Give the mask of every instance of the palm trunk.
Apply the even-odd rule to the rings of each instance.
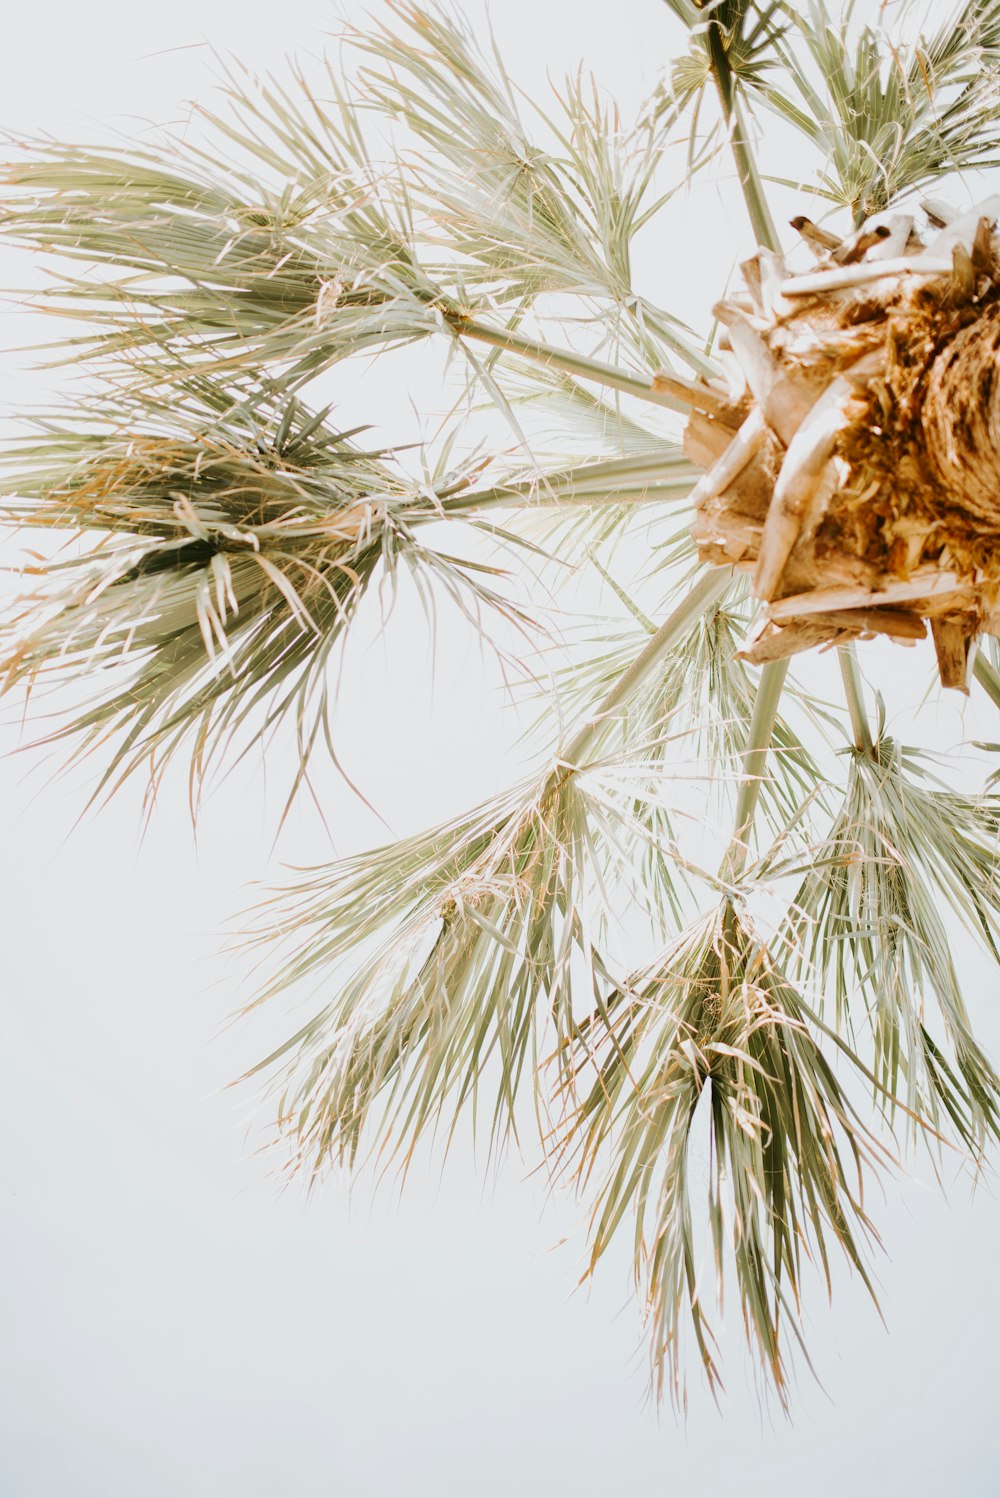
[[[702,560],[752,571],[755,591],[764,605],[741,652],[752,662],[777,660],[817,644],[886,635],[904,644],[924,636],[929,621],[943,684],[965,690],[975,636],[1000,622],[1000,393],[1000,258],[993,233],[996,200],[946,227],[927,247],[917,238],[907,217],[823,253],[819,271],[790,277],[780,257],[763,250],[743,267],[748,294],[716,308],[747,381],[738,433],[734,416],[693,413],[687,428],[687,454],[709,470],[698,487],[696,535]],[[812,245],[811,225],[796,221]]]

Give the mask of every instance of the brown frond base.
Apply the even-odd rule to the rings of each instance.
[[[943,685],[965,690],[975,636],[1000,629],[1000,246],[994,233],[1000,198],[994,198],[941,226],[941,204],[929,215],[938,232],[925,244],[905,214],[840,243],[802,218],[792,222],[820,262],[809,274],[789,275],[781,257],[763,250],[742,267],[746,293],[715,308],[745,381],[746,395],[729,406],[692,412],[685,434],[685,451],[707,471],[695,490],[695,538],[702,561],[751,571],[762,606],[740,653],[757,664],[821,645],[882,634],[908,645],[931,630]]]

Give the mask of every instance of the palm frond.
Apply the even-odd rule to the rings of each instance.
[[[570,293],[596,302],[595,320],[610,322],[609,347],[636,355],[656,367],[670,350],[700,372],[713,372],[695,339],[680,321],[638,296],[632,282],[630,247],[635,234],[669,197],[654,190],[663,147],[662,133],[647,121],[628,128],[582,77],[569,80],[546,115],[536,99],[527,102],[508,76],[498,55],[483,56],[469,28],[451,16],[398,2],[392,8],[397,25],[354,31],[351,41],[369,61],[359,72],[365,102],[384,118],[402,120],[425,150],[412,169],[414,198],[421,203],[443,249],[458,256],[469,284],[502,285],[518,319],[539,297]],[[540,144],[533,126],[540,129],[548,144]]]
[[[367,163],[332,157],[308,175],[295,159],[271,161],[271,151],[248,130],[237,138],[240,148],[257,148],[256,172],[242,165],[236,148],[226,152],[226,137],[237,132],[219,118],[219,151],[207,152],[166,139],[157,150],[128,148],[66,148],[41,142],[26,148],[5,173],[7,205],[0,226],[7,240],[83,264],[85,274],[63,274],[46,294],[52,306],[99,325],[98,353],[125,348],[134,361],[144,347],[154,353],[183,341],[187,362],[236,371],[269,362],[293,362],[301,378],[345,355],[433,333],[441,324],[434,308],[447,294],[419,265],[403,195],[388,193]],[[71,342],[69,348],[95,349],[90,337]]]
[[[295,1144],[295,1157],[314,1173],[337,1161],[354,1164],[366,1132],[373,1136],[376,1154],[406,1160],[422,1133],[437,1126],[447,1107],[454,1119],[469,1104],[477,1116],[484,1085],[494,1094],[488,1108],[491,1139],[500,1145],[518,1125],[516,1103],[522,1083],[528,1083],[543,1135],[548,1103],[539,1064],[548,1050],[562,1051],[574,1030],[574,996],[579,986],[592,993],[605,978],[605,961],[592,935],[587,902],[628,874],[631,790],[623,793],[616,774],[603,774],[599,761],[577,770],[561,763],[456,822],[340,863],[307,871],[272,898],[257,925],[257,936],[286,954],[256,1002],[306,980],[334,988],[334,996],[261,1067],[284,1067],[280,1115]],[[358,964],[343,981],[337,967],[353,958]]]
[[[5,520],[64,543],[27,564],[33,590],[12,601],[1,645],[3,686],[54,687],[81,681],[86,699],[50,737],[75,737],[74,757],[99,744],[114,744],[103,782],[110,783],[150,758],[155,778],[182,740],[190,744],[197,781],[217,754],[245,729],[245,743],[266,735],[286,715],[296,724],[301,776],[317,739],[330,742],[330,658],[376,572],[389,573],[401,563],[422,568],[454,595],[502,605],[482,566],[464,565],[419,542],[414,526],[447,517],[440,498],[409,479],[390,452],[368,451],[294,397],[266,392],[238,402],[205,378],[187,374],[165,395],[116,389],[77,407],[73,421],[39,419],[36,439],[11,446],[4,460],[6,486],[20,497],[7,503]],[[454,475],[439,486],[453,504],[469,482]],[[476,508],[467,492],[458,511]]]
[[[566,1119],[563,1164],[584,1190],[598,1178],[591,1228],[590,1274],[625,1223],[631,1219],[636,1281],[648,1317],[653,1384],[682,1400],[685,1323],[712,1386],[721,1381],[710,1317],[731,1273],[748,1337],[783,1400],[787,1390],[787,1340],[799,1341],[804,1262],[815,1256],[829,1284],[831,1248],[838,1247],[871,1290],[865,1263],[865,1244],[873,1235],[863,1204],[863,1175],[887,1158],[860,1119],[817,1042],[808,1010],[743,916],[726,903],[683,932],[656,960],[610,994],[581,1031],[576,1088],[587,1075],[592,1085]],[[691,1187],[703,1182],[706,1149],[708,1198],[704,1218],[696,1219]]]
[[[1000,57],[1000,7],[995,0],[963,0],[934,33],[925,37],[887,36],[883,23],[853,28],[849,13],[835,20],[823,0],[815,0],[808,11],[785,5],[788,27],[780,42],[783,70],[797,96],[791,100],[777,86],[766,90],[767,100],[823,153],[818,190],[832,201],[850,208],[857,223],[945,174],[997,164],[996,124],[1000,111],[995,69]],[[915,7],[902,7],[901,31]]]
[[[109,377],[106,393],[79,403],[70,417],[42,417],[35,437],[12,445],[3,460],[7,523],[58,538],[63,548],[32,559],[25,570],[31,591],[11,603],[0,641],[0,668],[5,689],[82,682],[86,698],[50,736],[75,739],[74,758],[110,741],[114,746],[105,778],[109,786],[149,759],[155,780],[182,742],[191,747],[197,783],[234,739],[246,747],[291,718],[298,735],[300,782],[316,743],[331,745],[329,663],[374,576],[388,577],[401,565],[484,627],[483,608],[525,619],[482,548],[462,562],[453,555],[448,532],[458,526],[545,560],[549,543],[583,520],[600,530],[611,516],[686,496],[697,472],[673,443],[625,456],[540,471],[472,458],[459,468],[447,468],[448,441],[436,464],[414,475],[393,451],[365,449],[278,385],[235,396],[215,379],[160,362],[154,383],[138,386]],[[557,561],[570,565],[565,546]]]
[[[913,1121],[925,1120],[935,1129],[953,1128],[959,1139],[978,1156],[1000,1132],[1000,1080],[974,1038],[953,955],[950,931],[953,916],[1000,961],[1000,803],[994,795],[969,796],[948,788],[931,774],[924,758],[881,733],[869,751],[852,752],[843,805],[825,841],[809,855],[810,866],[792,902],[779,947],[785,966],[833,1000],[837,1023],[856,1043],[870,1046],[879,1090],[902,1101]]]
[[[452,1098],[457,1110],[475,1098],[486,1059],[498,1056],[498,1092],[490,1125],[501,1141],[515,1125],[514,1101],[529,1054],[536,1109],[544,1107],[539,1063],[547,1046],[564,1056],[575,1029],[574,994],[580,984],[592,997],[606,978],[606,961],[592,935],[587,903],[598,892],[606,926],[615,881],[654,917],[665,905],[679,908],[669,848],[661,848],[652,894],[636,878],[636,848],[649,845],[657,817],[636,818],[636,805],[664,795],[648,762],[605,753],[624,709],[688,626],[720,596],[720,581],[709,576],[690,590],[581,724],[568,734],[554,765],[457,822],[331,867],[314,870],[273,899],[273,914],[258,927],[260,940],[284,943],[289,953],[256,1002],[312,976],[319,977],[353,953],[361,962],[339,995],[263,1064],[267,1069],[285,1060],[288,1066],[282,1114],[297,1143],[297,1155],[319,1169],[333,1159],[354,1160],[373,1103],[389,1153],[411,1146]]]
[[[688,30],[690,41],[689,52],[675,62],[671,77],[671,93],[681,108],[685,107],[714,79],[730,107],[740,91],[750,92],[760,88],[776,64],[775,44],[788,24],[781,3],[762,3],[758,0],[666,0],[669,8]]]
[[[186,359],[232,375],[270,363],[287,367],[286,383],[306,380],[340,359],[444,332],[475,336],[476,317],[504,333],[494,313],[508,306],[517,322],[540,291],[569,291],[614,302],[614,321],[631,332],[609,344],[655,369],[669,348],[704,375],[715,367],[677,321],[624,284],[630,227],[638,221],[657,155],[644,129],[622,140],[614,154],[602,138],[604,116],[590,114],[574,93],[580,116],[567,140],[588,131],[580,160],[583,180],[596,192],[598,170],[620,181],[615,222],[598,223],[570,163],[551,160],[523,137],[512,98],[478,65],[465,32],[445,20],[404,6],[411,22],[434,41],[429,53],[387,33],[380,38],[391,73],[366,75],[367,107],[458,153],[462,173],[447,181],[401,159],[372,160],[357,100],[327,64],[321,98],[299,73],[286,83],[234,73],[226,89],[228,112],[197,111],[208,138],[204,145],[165,136],[151,147],[65,148],[44,142],[25,145],[4,174],[5,202],[0,231],[10,241],[57,257],[55,280],[43,294],[51,309],[98,325],[100,333],[66,340],[71,356],[127,350],[133,363],[183,342]],[[380,33],[354,38],[365,51],[378,51]]]

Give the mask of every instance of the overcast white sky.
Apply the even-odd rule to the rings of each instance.
[[[275,1180],[276,1156],[258,1153],[268,1115],[252,1092],[224,1086],[261,1053],[281,1017],[224,1030],[237,997],[235,968],[216,956],[226,922],[246,900],[246,881],[327,852],[315,815],[300,805],[275,857],[262,773],[250,766],[213,797],[195,840],[185,814],[182,777],[170,782],[141,844],[139,785],[78,826],[87,777],[46,785],[26,756],[0,760],[6,1036],[0,1071],[5,1148],[0,1159],[0,1288],[4,1355],[0,1372],[0,1488],[18,1498],[341,1498],[449,1498],[460,1495],[655,1493],[877,1493],[886,1498],[992,1491],[1000,1453],[996,1408],[998,1206],[994,1187],[955,1183],[944,1203],[926,1166],[875,1209],[888,1254],[878,1263],[888,1335],[855,1285],[841,1285],[833,1314],[817,1298],[810,1333],[823,1388],[803,1379],[793,1424],[760,1412],[733,1338],[721,1416],[695,1381],[686,1426],[645,1406],[645,1366],[624,1260],[610,1264],[591,1294],[573,1293],[579,1250],[573,1206],[547,1203],[544,1183],[515,1160],[494,1177],[461,1145],[443,1176],[421,1165],[403,1198],[333,1181],[307,1203],[300,1187]],[[264,69],[292,50],[318,51],[337,7],[300,0],[266,8],[230,0],[175,0],[167,6],[56,0],[5,17],[4,126],[86,140],[108,122],[180,119],[183,101],[211,88],[211,44]],[[421,826],[505,781],[495,686],[469,643],[446,637],[433,693],[419,631],[387,666],[376,651],[355,667],[355,701],[367,690],[365,716],[342,723],[343,745],[394,826]],[[672,28],[659,0],[497,0],[492,19],[511,65],[533,85],[585,59],[625,101],[647,90],[668,55]],[[744,229],[724,189],[702,208],[726,243],[697,290],[707,305]],[[950,702],[940,715],[938,741],[998,736],[987,714]],[[970,961],[971,1002],[996,1055],[996,974]],[[371,834],[370,819],[330,785],[340,850]],[[16,410],[23,361],[9,357],[0,394]],[[912,671],[898,690],[915,701],[920,686]],[[456,713],[470,692],[478,692],[481,711]]]

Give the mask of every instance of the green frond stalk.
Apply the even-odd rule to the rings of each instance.
[[[762,15],[752,0],[722,0],[722,4],[704,5],[685,1],[671,6],[693,29],[715,85],[744,200],[757,243],[765,249],[777,253],[780,246],[748,138],[738,92],[739,84],[757,76],[756,46],[773,41],[770,29],[774,8]],[[750,838],[788,664],[779,660],[764,666],[748,730],[731,843],[723,861],[720,877],[728,881],[737,880],[746,862]],[[703,11],[708,19],[694,27],[693,22]]]
[[[696,620],[716,603],[726,590],[728,580],[723,576],[707,574],[694,584],[687,596],[660,626],[601,701],[596,711],[572,738],[565,751],[565,759],[571,767],[585,758],[607,728],[608,724],[629,702],[655,672],[662,672],[670,653]]]
[[[737,882],[744,869],[749,855],[752,830],[763,783],[768,772],[767,763],[782,693],[787,675],[787,661],[777,661],[764,666],[759,680],[743,758],[742,776],[737,797],[732,838],[720,871],[720,878],[728,882]]]
[[[988,694],[996,706],[1000,707],[1000,674],[981,649],[977,649],[973,666],[973,673],[975,678]]]
[[[755,674],[737,657],[739,642],[746,630],[747,615],[739,584],[730,582],[725,592],[684,634],[643,688],[635,692],[621,721],[622,743],[630,753],[646,753],[652,760],[661,759],[660,774],[675,773],[685,765],[705,778],[712,803],[728,806],[733,783],[740,780],[757,693]],[[779,715],[772,728],[771,751],[780,767],[779,773],[761,775],[758,786],[775,833],[792,820],[804,800],[815,794],[824,779],[819,768],[792,726]],[[640,616],[636,624],[586,642],[586,654],[557,674],[559,700],[568,711],[596,693],[600,684],[625,669],[644,633],[654,633]],[[626,597],[623,601],[634,611],[635,605]]]
[[[675,67],[672,83],[674,93],[683,103],[700,93],[710,77],[715,89],[725,133],[757,244],[775,252],[781,249],[750,138],[743,95],[761,86],[763,77],[774,64],[778,30],[775,23],[781,7],[776,4],[761,6],[750,0],[666,0],[669,6],[691,31],[692,56]]]
[[[855,749],[867,753],[872,750],[872,741],[864,699],[862,682],[856,654],[851,644],[838,647],[838,658],[851,722]]]
[[[449,322],[453,332],[460,338],[470,338],[552,369],[653,403],[674,411],[686,411],[699,397],[699,387],[673,376],[668,380],[656,375],[638,375],[566,349],[561,349],[514,332],[456,314]]]

